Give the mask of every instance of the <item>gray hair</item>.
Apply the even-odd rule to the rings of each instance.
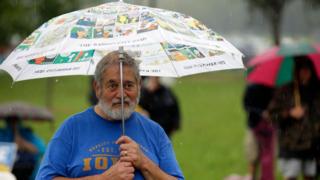
[[[136,80],[139,81],[140,81],[141,78],[139,72],[139,68],[138,61],[137,61],[126,52],[121,52],[117,50],[118,51],[113,51],[109,53],[101,59],[99,63],[97,64],[96,69],[94,74],[94,78],[97,83],[100,86],[102,84],[103,80],[103,75],[105,71],[109,68],[114,65],[119,65],[120,61],[120,58],[118,58],[122,55],[123,59],[122,57],[123,66],[129,67],[134,70]]]

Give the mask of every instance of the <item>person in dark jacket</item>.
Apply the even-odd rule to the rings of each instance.
[[[274,128],[267,117],[264,115],[266,111],[265,111],[272,97],[273,93],[273,88],[262,85],[256,84],[248,84],[244,94],[243,105],[245,109],[247,116],[247,122],[248,128],[246,137],[245,141],[247,159],[249,164],[248,169],[250,179],[273,180],[274,178],[274,168],[273,164],[274,160],[274,136],[275,138]],[[258,170],[259,164],[261,168],[260,178],[257,177]]]
[[[143,85],[141,89],[141,98],[139,104],[139,106],[147,112],[150,118],[159,123],[165,131],[168,136],[171,137],[173,133],[180,128],[180,114],[179,105],[176,97],[172,91],[167,87],[161,84],[159,77],[145,77],[144,80]]]

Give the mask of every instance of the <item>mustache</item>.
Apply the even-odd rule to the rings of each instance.
[[[121,98],[116,98],[112,100],[112,104],[116,105],[117,104],[121,104]],[[124,104],[130,104],[131,102],[131,101],[128,97],[124,97],[124,101],[123,99]]]

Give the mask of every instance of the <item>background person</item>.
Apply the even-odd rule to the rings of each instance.
[[[279,154],[279,167],[284,178],[287,179],[297,179],[301,173],[305,180],[314,179],[316,174],[316,164],[313,146],[315,134],[315,122],[320,120],[319,106],[314,105],[319,103],[319,88],[318,82],[312,62],[304,56],[300,57],[295,57],[294,81],[291,83],[277,89],[269,107],[268,108],[271,119],[277,124],[277,131]]]
[[[95,93],[93,85],[94,81],[94,77],[91,77],[89,83],[89,87],[90,87],[88,96],[88,100],[91,106],[92,105],[96,105],[98,102],[98,100]]]
[[[140,79],[138,67],[134,59],[127,54],[115,51],[110,53],[101,60],[96,67],[94,87],[96,95],[99,100],[97,105],[89,108],[85,111],[72,116],[65,121],[55,134],[49,145],[39,171],[37,175],[37,179],[69,179],[82,177],[88,179],[168,179],[184,179],[184,178],[176,160],[171,142],[161,127],[151,120],[134,111],[139,99],[140,87]],[[125,124],[125,132],[127,136],[122,136],[121,117],[121,104],[119,59],[120,54],[124,56],[123,63],[124,110]]]
[[[145,77],[143,81],[143,85],[141,89],[141,97],[139,103],[140,107],[146,111],[150,118],[160,124],[165,131],[170,138],[174,132],[180,128],[181,120],[179,105],[176,97],[172,90],[165,86],[161,84],[159,77]]]
[[[18,149],[17,155],[17,159],[13,167],[12,172],[16,177],[16,179],[20,180],[33,179],[38,169],[38,166],[43,155],[45,150],[45,145],[42,139],[34,134],[31,128],[25,127],[23,126],[20,118],[16,117],[10,117],[5,120],[6,127],[0,129],[0,141],[5,142],[16,142]]]
[[[273,94],[273,90],[272,88],[257,84],[248,84],[244,94],[243,104],[246,111],[247,117],[247,122],[248,128],[246,137],[245,142],[247,158],[249,163],[248,169],[249,173],[249,179],[273,180],[274,178],[274,141],[275,135],[274,128],[266,115],[266,109],[271,99]],[[260,174],[260,178],[258,178],[258,170],[259,165],[261,167]]]

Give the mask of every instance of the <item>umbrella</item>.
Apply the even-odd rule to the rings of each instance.
[[[92,75],[99,60],[106,54],[114,50],[127,51],[131,51],[130,55],[139,61],[140,74],[144,76],[156,76],[179,77],[198,73],[229,69],[238,69],[243,68],[242,58],[243,54],[224,38],[207,27],[199,21],[187,15],[172,11],[130,4],[121,1],[117,2],[107,3],[101,5],[65,14],[54,18],[45,23],[36,30],[17,47],[1,64],[0,68],[8,72],[15,81],[47,77],[73,75]],[[122,83],[122,65],[120,62],[120,75]]]
[[[159,76],[176,77],[205,72],[228,69],[236,69],[243,68],[242,59],[242,54],[231,44],[224,38],[207,27],[199,21],[189,16],[176,12],[160,9],[134,5],[125,3],[121,1],[117,2],[107,3],[97,6],[65,14],[54,18],[45,23],[37,29],[19,45],[1,64],[0,68],[8,72],[15,81],[47,77],[74,75],[92,75],[96,65],[101,58],[110,51],[117,50],[121,45],[127,51],[131,51],[134,57],[140,61],[140,69],[141,75],[152,76]]]
[[[11,102],[0,104],[0,119],[17,118],[21,119],[22,120],[47,120],[52,121],[53,119],[53,115],[51,112],[44,108],[38,107],[35,106],[24,102],[20,102],[16,101],[18,102]]]
[[[248,73],[247,80],[252,83],[262,84],[268,86],[274,87],[283,85],[293,81],[294,62],[293,58],[299,56],[304,56],[308,58],[313,63],[318,79],[320,79],[320,44],[300,43],[294,44],[285,44],[280,46],[276,46],[257,56],[250,60],[248,64]]]

